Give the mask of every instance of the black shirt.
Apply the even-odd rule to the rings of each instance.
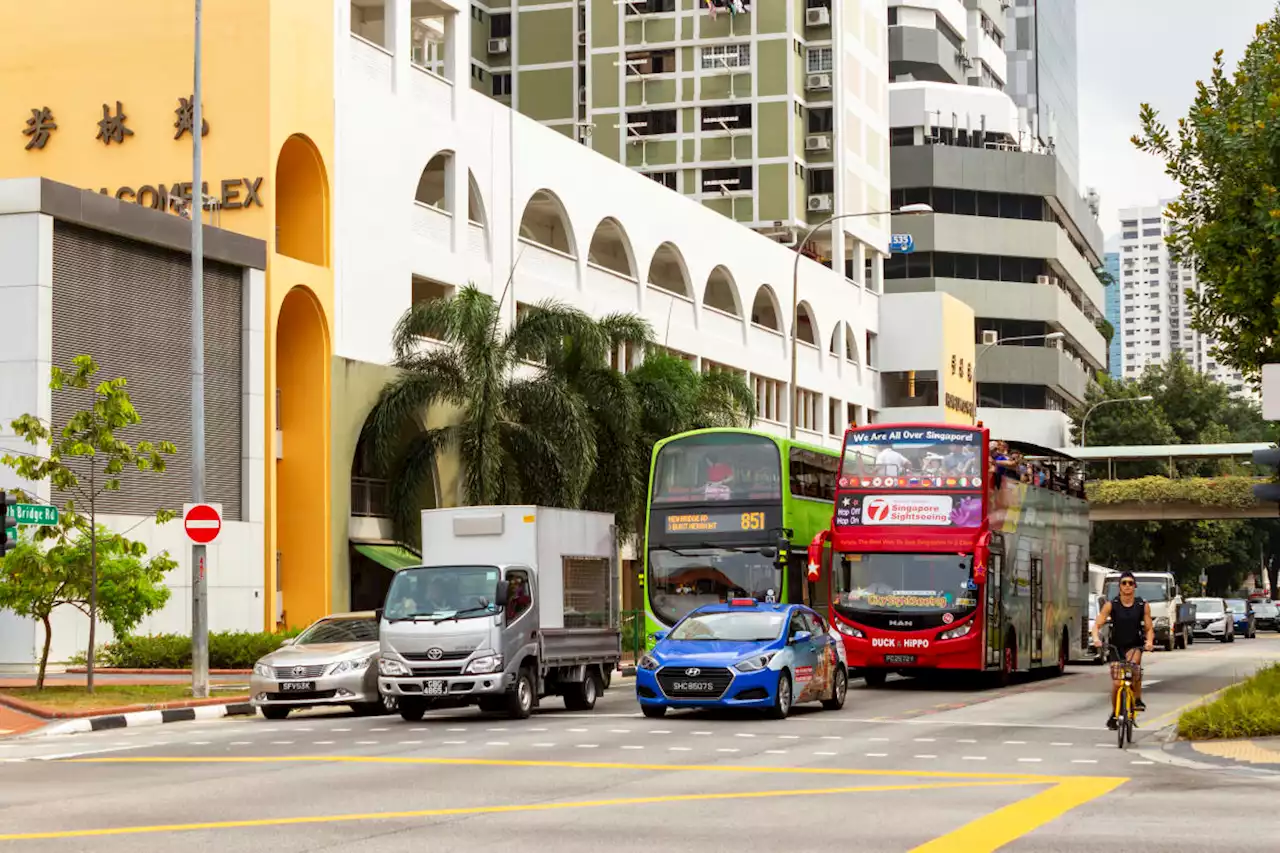
[[[1145,645],[1144,619],[1145,601],[1136,595],[1132,605],[1128,607],[1124,606],[1119,596],[1111,601],[1112,643],[1122,651]]]

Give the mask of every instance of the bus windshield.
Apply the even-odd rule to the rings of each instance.
[[[846,437],[841,477],[849,487],[871,488],[908,486],[913,487],[980,488],[982,480],[981,431],[938,428],[901,428],[854,430]],[[892,480],[906,478],[908,482],[898,483]]]
[[[836,572],[835,607],[853,619],[860,613],[877,612],[903,612],[922,613],[948,611],[954,613],[971,611],[977,604],[976,584],[972,579],[973,556],[952,554],[866,553],[844,555]]]
[[[694,435],[671,441],[658,451],[653,478],[653,504],[704,503],[710,501],[781,501],[781,458],[777,445],[767,437],[731,432]]]
[[[654,548],[649,551],[649,597],[654,614],[666,624],[673,624],[696,608],[713,603],[723,603],[731,597],[750,597],[764,600],[771,591],[779,601],[782,591],[782,573],[773,558],[764,556],[758,548],[689,547],[685,548]]]

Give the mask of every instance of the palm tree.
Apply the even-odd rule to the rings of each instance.
[[[590,339],[592,323],[583,312],[549,300],[519,314],[513,327],[506,328],[496,300],[471,285],[449,299],[417,302],[402,316],[393,334],[394,362],[400,374],[384,387],[365,427],[378,466],[388,472],[389,500],[400,539],[412,543],[418,540],[416,511],[423,486],[430,482],[435,456],[447,447],[459,452],[463,461],[464,499],[469,506],[527,501],[554,506],[578,506],[589,465],[595,465],[595,437],[589,413],[580,397],[556,371],[537,366],[574,336]],[[448,426],[426,430],[421,423],[426,411],[440,404],[458,409],[460,415]],[[439,341],[444,346],[431,346],[424,339]]]

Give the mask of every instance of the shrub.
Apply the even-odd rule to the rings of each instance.
[[[1228,689],[1215,700],[1184,712],[1179,719],[1178,736],[1191,740],[1203,740],[1219,738],[1241,738],[1275,736],[1280,735],[1280,664],[1273,664],[1260,670],[1248,679]]]
[[[1208,506],[1242,509],[1258,506],[1252,491],[1252,486],[1263,481],[1254,477],[1236,476],[1172,479],[1155,475],[1131,480],[1114,480],[1090,482],[1086,485],[1089,502],[1096,504],[1112,504],[1132,502],[1159,504],[1193,503]]]
[[[146,636],[127,636],[100,647],[97,659],[100,666],[135,669],[186,669],[191,667],[191,640],[188,635],[162,634]],[[277,633],[259,632],[215,632],[209,634],[209,665],[211,669],[250,669],[258,659],[279,648],[283,640],[299,634],[299,628]],[[82,662],[84,655],[77,655]]]

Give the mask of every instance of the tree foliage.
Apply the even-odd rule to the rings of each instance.
[[[97,612],[118,637],[124,637],[148,615],[164,606],[171,594],[163,579],[177,564],[165,551],[148,559],[146,546],[100,526],[92,540],[84,534],[75,517],[62,515],[57,526],[43,529],[42,542],[24,534],[16,548],[0,559],[0,607],[41,622],[44,628],[44,641],[37,677],[37,689],[43,687],[52,640],[51,615],[58,607],[70,606],[89,616],[95,581]]]
[[[1197,83],[1195,98],[1186,116],[1171,130],[1147,103],[1140,110],[1142,132],[1132,140],[1138,148],[1162,158],[1167,174],[1182,186],[1181,194],[1166,210],[1172,228],[1167,241],[1177,259],[1194,265],[1201,285],[1200,292],[1189,291],[1193,327],[1215,338],[1217,359],[1255,378],[1262,364],[1280,361],[1280,11],[1260,26],[1234,73],[1228,75],[1221,50],[1216,53],[1210,79]]]
[[[60,431],[29,413],[14,420],[10,425],[15,435],[37,450],[33,453],[6,453],[0,461],[28,482],[48,481],[56,497],[65,499],[58,528],[41,527],[32,537],[37,544],[52,539],[65,543],[74,533],[87,538],[89,579],[86,614],[89,618],[89,646],[87,660],[87,689],[93,692],[93,654],[98,614],[98,557],[111,554],[98,547],[97,507],[103,494],[120,490],[122,473],[130,469],[158,475],[166,471],[166,457],[177,452],[171,441],[152,442],[144,440],[132,445],[119,435],[141,423],[141,416],[132,403],[124,376],[98,382],[94,377],[100,368],[90,355],[79,355],[68,370],[53,365],[49,386],[53,394],[71,395],[81,407]],[[162,524],[176,516],[173,510],[165,507],[156,513],[156,520]],[[46,623],[46,655],[49,643],[48,627]],[[38,453],[47,446],[47,455]]]

